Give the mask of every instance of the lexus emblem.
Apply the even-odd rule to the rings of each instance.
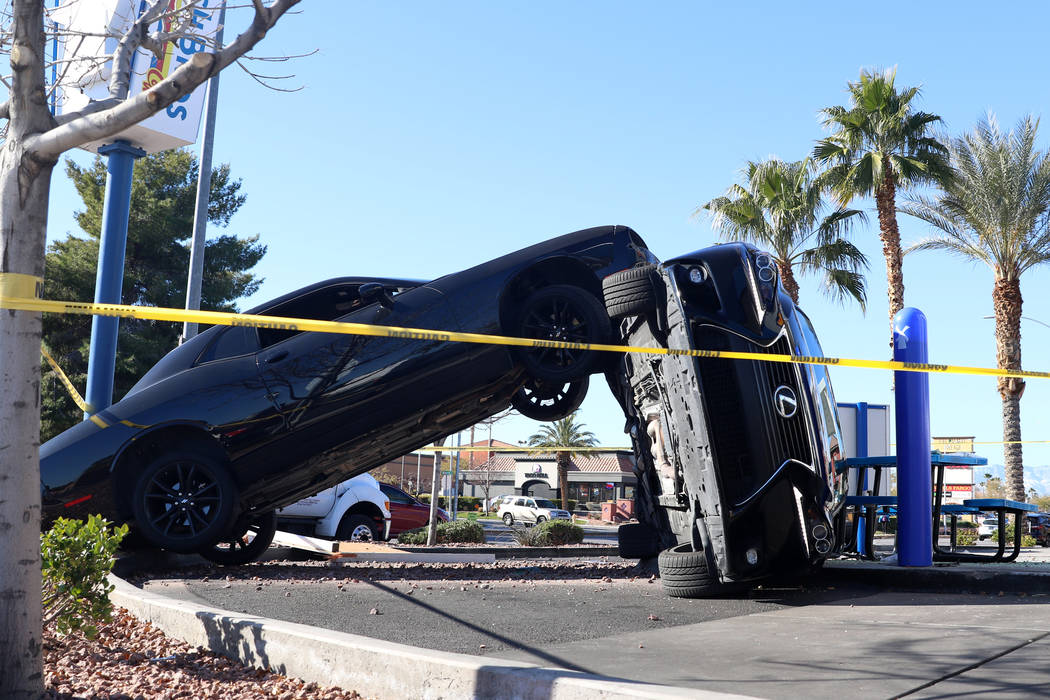
[[[775,409],[780,416],[786,419],[790,419],[796,414],[798,406],[798,402],[794,391],[789,386],[781,385],[776,388],[773,396]]]

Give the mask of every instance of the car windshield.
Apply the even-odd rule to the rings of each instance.
[[[537,507],[542,508],[553,509],[557,508],[556,504],[549,500],[545,499],[535,499]]]

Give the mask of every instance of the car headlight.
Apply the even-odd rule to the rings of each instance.
[[[778,274],[775,260],[768,252],[760,251],[754,256],[759,298],[763,309],[772,308],[775,297],[776,285]]]

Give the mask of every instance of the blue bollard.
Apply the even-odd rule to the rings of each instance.
[[[932,499],[929,406],[929,382],[927,373],[895,371],[895,414],[897,441],[898,511],[898,565],[915,567],[932,565]],[[928,363],[927,320],[920,310],[908,307],[901,310],[894,318],[894,361]]]
[[[108,156],[107,176],[94,301],[99,304],[120,304],[121,297],[134,161],[145,155],[144,151],[122,140],[98,148],[99,154]],[[115,317],[93,316],[85,400],[92,409],[84,418],[109,406],[112,402],[116,351],[119,319]]]

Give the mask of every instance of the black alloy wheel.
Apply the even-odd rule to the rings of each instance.
[[[586,376],[576,380],[567,382],[549,382],[529,377],[524,384],[511,398],[512,407],[522,415],[533,420],[544,422],[559,420],[571,414],[579,408],[587,394],[590,379]]]
[[[219,542],[198,552],[206,559],[222,565],[236,565],[248,563],[257,560],[273,541],[277,525],[276,515],[273,510],[266,513],[256,513],[247,518],[242,518],[234,527],[234,531],[223,536]]]
[[[132,510],[138,529],[144,537],[157,547],[183,553],[199,551],[216,543],[228,530],[234,513],[236,485],[224,464],[208,455],[194,451],[174,451],[159,456],[149,463],[139,476],[133,493]]]
[[[549,341],[589,344],[607,343],[611,333],[611,323],[602,303],[586,290],[570,285],[554,285],[540,289],[527,298],[518,317],[517,332],[521,337]],[[539,347],[519,349],[519,357],[528,374],[535,379],[552,383],[565,382],[584,377],[595,371],[604,354],[600,351],[572,348]]]

